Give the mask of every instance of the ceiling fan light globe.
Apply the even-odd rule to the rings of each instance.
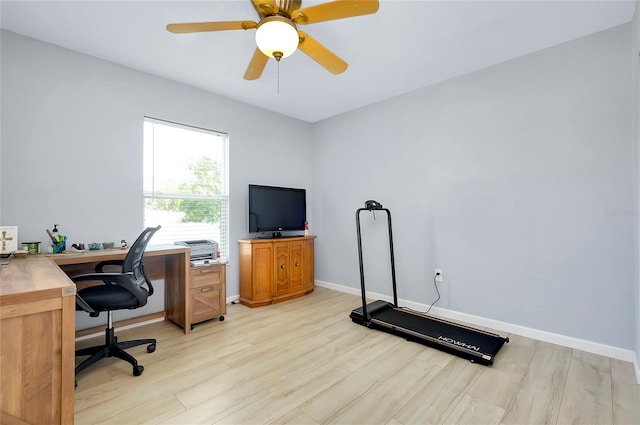
[[[258,47],[267,57],[274,57],[274,52],[279,52],[283,58],[291,55],[297,49],[299,41],[297,30],[294,25],[285,18],[277,16],[264,18],[257,27],[255,39]]]

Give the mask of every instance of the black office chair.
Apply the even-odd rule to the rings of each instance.
[[[99,263],[95,266],[96,273],[86,274],[71,277],[73,282],[88,281],[103,281],[103,285],[91,286],[77,292],[76,299],[76,310],[82,310],[88,312],[91,317],[96,317],[105,310],[108,314],[108,322],[105,331],[105,345],[96,346],[80,349],[75,352],[76,357],[91,356],[75,367],[76,375],[99,360],[106,357],[117,357],[130,363],[133,367],[133,376],[139,376],[145,368],[138,364],[137,360],[124,350],[136,346],[148,344],[147,350],[150,354],[156,350],[156,339],[146,339],[118,342],[114,332],[112,310],[135,309],[146,305],[148,297],[153,294],[153,287],[145,273],[142,260],[144,252],[149,241],[155,232],[159,230],[161,226],[146,228],[132,245],[124,260],[112,260]],[[107,273],[102,270],[108,266],[121,266],[121,273]]]

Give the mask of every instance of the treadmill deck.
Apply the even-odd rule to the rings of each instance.
[[[491,365],[496,354],[508,339],[492,333],[448,321],[405,309],[396,308],[390,303],[378,300],[367,305],[367,313],[370,318],[368,322],[363,319],[362,307],[353,310],[350,315],[352,321],[365,326],[385,331],[405,338],[409,340],[421,343],[455,354],[473,361],[487,365]]]

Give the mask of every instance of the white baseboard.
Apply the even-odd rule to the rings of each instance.
[[[362,290],[354,288],[323,281],[315,280],[315,285],[317,286],[335,290],[339,292],[347,293],[360,296]],[[379,295],[375,294],[373,295],[376,297]],[[370,294],[372,293],[367,293]]]
[[[166,320],[162,317],[153,319],[137,322],[129,325],[123,326],[118,326],[117,330],[122,330],[129,329],[150,324]],[[90,334],[81,336],[75,338],[75,341],[81,341],[97,337],[104,335],[104,331],[101,331]],[[239,295],[234,296],[226,297],[226,303],[228,304],[237,302],[239,299]]]
[[[131,325],[118,326],[117,331],[134,328],[141,326],[148,325],[153,323],[165,321],[165,317],[159,317],[157,318],[151,319],[138,322],[130,324]],[[104,336],[104,331],[100,331],[94,333],[77,337],[75,339],[76,342],[81,341],[92,338]]]
[[[640,374],[638,360],[634,351],[590,341],[531,328],[459,312],[434,306],[431,311],[436,316],[449,319],[462,321],[473,325],[492,329],[522,336],[567,347],[620,360],[634,363],[636,379],[640,385]],[[315,280],[317,286],[355,295],[361,296],[361,290],[346,286]],[[420,311],[426,311],[429,306],[424,304],[398,299],[399,305]],[[379,299],[393,303],[393,297],[368,291],[367,298],[372,299]]]

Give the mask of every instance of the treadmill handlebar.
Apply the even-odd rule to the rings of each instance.
[[[370,211],[375,210],[382,210],[383,208],[382,204],[374,200],[369,200],[365,202],[365,207],[363,208]]]
[[[398,307],[397,287],[396,282],[395,266],[393,242],[391,213],[389,209],[382,206],[382,204],[374,200],[369,200],[365,202],[365,207],[356,210],[356,216],[357,238],[361,288],[362,304],[363,318],[365,326],[369,326],[371,317],[367,309],[365,281],[364,270],[360,219],[360,212],[367,211],[373,212],[377,210],[386,212],[387,216],[388,235],[389,241],[392,288],[393,292],[393,306]]]

